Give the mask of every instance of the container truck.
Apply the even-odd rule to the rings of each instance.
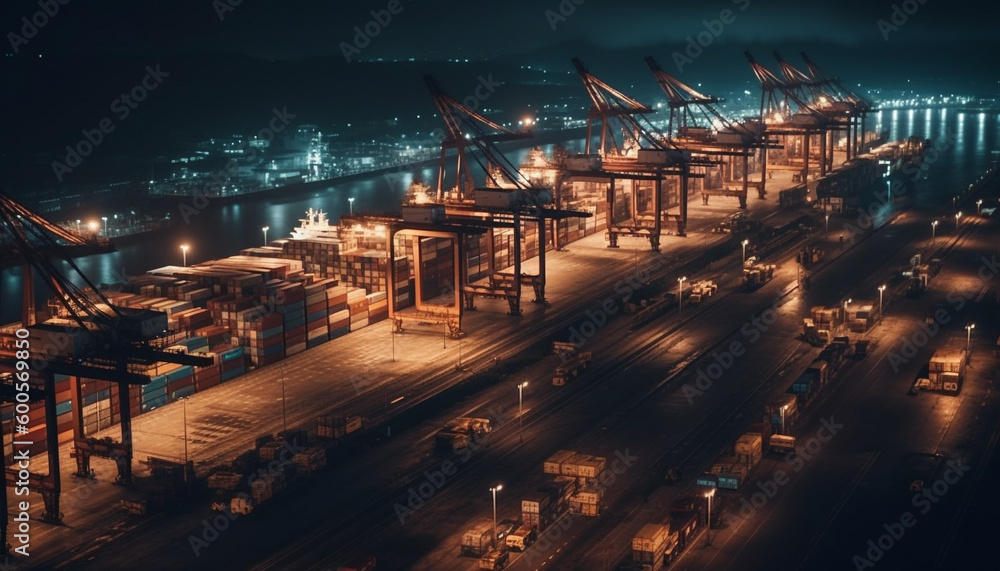
[[[479,559],[478,568],[483,569],[497,571],[504,568],[507,564],[509,559],[509,554],[506,550],[494,549],[484,555]]]
[[[526,550],[529,546],[533,544],[536,538],[536,532],[534,528],[529,527],[522,523],[518,528],[508,534],[505,539],[505,543],[508,549],[520,552]]]
[[[776,453],[783,454],[789,452],[794,451],[796,440],[794,437],[786,435],[774,434],[770,436],[769,444],[772,451]]]
[[[669,524],[650,524],[644,525],[632,540],[632,560],[642,566],[643,571],[652,571],[664,566],[664,555],[670,535],[670,529]]]
[[[468,556],[481,557],[489,552],[493,545],[493,526],[492,521],[485,521],[467,530],[463,535],[461,547],[461,555]]]
[[[592,353],[589,351],[577,353],[577,355],[558,367],[553,378],[553,385],[560,386],[564,385],[580,375],[583,370],[587,368],[592,358]]]

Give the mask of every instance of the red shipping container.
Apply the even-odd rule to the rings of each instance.
[[[307,331],[314,331],[318,329],[322,328],[326,329],[328,326],[327,321],[324,319],[307,324]]]
[[[168,394],[172,393],[178,390],[193,386],[195,382],[194,378],[189,376],[174,382],[169,383],[168,388]]]
[[[196,391],[202,391],[211,388],[220,384],[220,377],[217,376],[215,377],[196,382]]]
[[[307,306],[306,311],[307,316],[321,311],[325,313],[327,310],[327,304],[325,299],[322,301],[320,301]]]

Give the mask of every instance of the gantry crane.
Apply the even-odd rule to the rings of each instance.
[[[474,309],[474,297],[502,299],[508,302],[511,315],[520,315],[521,285],[530,285],[535,291],[534,302],[545,303],[545,272],[546,226],[549,220],[591,216],[586,213],[551,208],[551,189],[535,187],[504,154],[495,147],[496,142],[530,138],[532,133],[511,131],[472,110],[446,93],[432,76],[428,75],[423,79],[445,124],[446,131],[442,146],[435,201],[444,207],[448,219],[439,221],[446,226],[459,223],[469,227],[486,227],[489,276],[484,284],[467,284],[467,272],[462,272],[459,287],[467,308]],[[521,273],[521,245],[522,225],[525,220],[536,223],[538,228],[539,250],[539,271],[537,276]],[[502,272],[497,268],[494,253],[494,232],[495,228],[513,228],[513,272]],[[447,149],[457,149],[456,181],[457,196],[447,197],[444,191]],[[477,189],[471,166],[472,162],[478,164],[485,176],[485,186]],[[464,268],[464,252],[460,247],[457,258]],[[461,335],[453,326],[452,335]]]
[[[569,178],[601,176],[609,180],[607,196],[607,222],[609,247],[617,248],[619,235],[648,237],[652,250],[659,251],[663,220],[668,216],[663,211],[662,183],[666,176],[677,176],[679,180],[679,214],[675,216],[678,236],[686,236],[688,185],[689,178],[703,178],[705,173],[692,171],[692,167],[705,167],[718,163],[702,157],[692,157],[691,151],[679,147],[652,126],[644,116],[656,112],[649,106],[641,103],[601,80],[591,73],[579,58],[573,58],[572,62],[591,100],[591,107],[588,112],[585,154],[592,155],[593,122],[600,122],[600,145],[593,163],[597,168],[569,173]],[[628,192],[628,211],[623,220],[616,220],[615,197],[615,186],[618,179],[630,181]],[[644,180],[653,181],[651,215],[641,212],[638,202],[641,192],[637,183]]]
[[[802,93],[805,81],[796,77],[782,79],[755,60],[748,50],[745,55],[762,88],[760,116],[767,134],[788,137],[802,137],[802,165],[769,165],[774,168],[794,171],[803,184],[808,180],[810,157],[810,139],[816,134],[820,135],[820,156],[821,172],[826,173],[826,164],[827,132],[831,125],[829,117],[814,107]],[[786,155],[798,154],[793,145],[784,144]],[[766,175],[767,163],[767,154],[765,149],[762,173]],[[767,179],[762,176],[762,183]]]
[[[121,425],[121,442],[103,448],[117,462],[119,483],[131,484],[132,437],[129,386],[149,383],[148,366],[160,361],[196,366],[212,365],[212,359],[163,351],[153,345],[166,332],[167,316],[161,312],[123,308],[112,305],[77,266],[69,253],[73,247],[108,248],[108,244],[88,242],[58,227],[4,195],[0,193],[0,240],[4,245],[3,265],[24,265],[25,296],[33,295],[31,273],[35,272],[54,294],[61,314],[41,324],[35,323],[33,303],[25,302],[26,314],[22,326],[29,332],[32,388],[39,390],[35,398],[44,398],[49,474],[31,479],[31,486],[41,493],[45,502],[45,519],[58,522],[61,518],[59,507],[60,479],[55,384],[55,374],[99,379],[118,383]],[[0,366],[16,367],[13,339],[0,337]],[[76,437],[78,463],[101,450],[79,432]],[[6,545],[6,490],[5,486],[3,496],[3,544]],[[73,276],[62,274],[61,263]],[[82,422],[81,408],[76,408],[78,419]]]
[[[851,107],[852,115],[860,120],[853,123],[854,132],[849,139],[849,149],[853,149],[853,153],[849,153],[848,158],[856,157],[864,151],[864,137],[866,129],[867,114],[872,111],[873,107],[871,100],[857,93],[844,85],[840,79],[825,72],[817,65],[803,52],[801,56],[806,64],[810,77],[815,85],[819,86],[826,90],[830,96],[836,100],[848,103]]]
[[[735,159],[742,158],[741,188],[727,186],[725,173],[719,173],[719,188],[709,188],[710,177],[706,177],[705,187],[702,191],[707,204],[708,195],[736,196],[740,202],[740,207],[745,209],[749,184],[749,159],[758,148],[780,148],[777,141],[767,137],[760,122],[738,122],[730,120],[715,107],[724,99],[702,94],[665,71],[652,56],[647,56],[646,61],[658,84],[667,96],[670,113],[666,133],[670,141],[683,148],[691,150],[695,156],[701,155],[718,162],[721,169],[728,164],[731,180],[739,180],[736,176]],[[763,185],[757,184],[759,198],[764,198]]]

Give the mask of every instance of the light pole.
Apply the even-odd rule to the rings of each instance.
[[[879,312],[879,320],[882,320],[883,314],[883,293],[886,288],[886,285],[881,285],[878,289],[880,297]]]
[[[968,363],[971,359],[971,330],[975,328],[975,324],[970,324],[965,327],[967,331],[967,344],[966,351],[967,355],[966,357]]]
[[[80,227],[81,221],[82,220],[77,219],[76,221],[77,233],[79,234],[81,231]]]
[[[354,197],[350,197],[348,198],[350,210],[350,214],[353,214],[353,204],[355,199]]]
[[[264,239],[264,246],[267,246],[267,231],[269,230],[269,226],[264,226],[262,228]]]
[[[850,298],[845,301],[844,306],[844,311],[843,320],[845,324],[845,326],[848,320],[848,308],[849,304],[853,301]]]
[[[683,292],[682,287],[683,282],[688,278],[682,277],[678,279],[678,298],[679,314],[681,313],[682,307],[682,296]]]
[[[711,546],[711,536],[712,524],[711,513],[712,499],[715,493],[715,488],[711,488],[705,495],[708,501],[707,534],[707,544]]]
[[[829,231],[829,213],[826,213],[825,216],[825,230],[827,234]]]
[[[523,388],[527,386],[529,382],[525,381],[517,385],[519,396],[519,411],[518,415],[519,425],[519,436],[522,428],[522,416],[523,412],[522,408],[523,404]],[[523,436],[520,437],[523,439]]]
[[[180,246],[181,252],[182,250],[183,262],[183,266],[185,267],[187,266],[186,257],[187,252],[189,248],[190,247],[186,244]]]
[[[108,236],[107,222],[108,218],[105,216],[102,218],[105,236]]]
[[[749,242],[750,241],[746,239],[741,242],[742,248],[742,261],[745,265],[746,259],[746,248]]]
[[[957,212],[955,216],[956,224],[955,228],[957,233],[959,229],[960,218],[962,217],[962,212],[960,211],[958,212]]]
[[[495,486],[490,488],[492,494],[493,502],[493,543],[495,544],[497,537],[497,518],[496,511],[497,513],[496,502],[496,495],[498,491],[502,490],[502,485],[499,484]]]
[[[936,242],[936,228],[938,224],[938,223],[937,219],[931,223],[932,229],[932,242]]]
[[[781,434],[786,434],[785,421],[785,414],[787,405],[783,405],[780,409],[781,430]]]
[[[983,201],[984,200],[980,199],[976,201],[977,209],[977,215],[980,215],[981,217],[981,208]]]

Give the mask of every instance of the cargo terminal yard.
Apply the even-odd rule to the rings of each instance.
[[[976,466],[905,541],[937,547],[933,555],[908,548],[907,560],[960,561],[964,537],[959,516],[984,517],[970,502],[993,458],[997,435],[975,421],[976,411],[995,419],[990,393],[997,300],[977,261],[995,252],[996,229],[980,200],[996,198],[995,170],[956,196],[951,206],[977,212],[938,230],[942,210],[915,206],[912,196],[880,202],[886,181],[923,161],[931,142],[913,139],[888,144],[865,129],[866,104],[834,88],[810,107],[791,85],[796,70],[779,57],[785,80],[746,55],[762,86],[762,119],[703,130],[685,124],[661,137],[640,117],[651,110],[600,80],[578,59],[572,61],[593,103],[586,154],[510,165],[491,142],[521,137],[462,106],[429,77],[424,80],[448,128],[436,186],[415,184],[399,216],[353,213],[334,225],[312,209],[293,235],[218,261],[184,264],[152,270],[116,291],[73,286],[46,260],[51,253],[108,249],[53,226],[5,198],[3,214],[21,261],[66,294],[45,311],[26,298],[24,323],[37,345],[50,345],[77,323],[97,337],[117,328],[102,352],[81,336],[33,375],[31,426],[33,469],[32,489],[46,497],[34,517],[66,524],[35,528],[31,541],[45,552],[31,563],[60,568],[193,567],[356,569],[355,558],[389,569],[549,568],[592,569],[649,565],[692,569],[739,566],[780,556],[788,567],[844,567],[844,521],[871,521],[851,529],[861,554],[881,531],[875,513],[892,518],[900,477],[916,492],[941,479],[941,466]],[[918,356],[899,357],[898,340],[938,307],[950,317],[918,344]],[[677,109],[709,103],[649,60],[654,76]],[[820,442],[786,485],[778,482],[782,454],[796,442]],[[932,456],[934,468],[919,477],[898,476],[910,456],[905,451]],[[779,489],[747,517],[736,517],[756,489]],[[869,203],[875,229],[852,231],[854,208]],[[981,282],[960,308],[951,298],[978,270]],[[14,448],[13,405],[6,405],[5,445]],[[477,188],[468,167],[485,163],[486,186]],[[815,85],[839,85],[806,60]],[[19,325],[4,327],[11,356]],[[172,331],[140,340],[156,322]],[[785,121],[790,99],[800,112]],[[802,505],[816,512],[802,525]]]

